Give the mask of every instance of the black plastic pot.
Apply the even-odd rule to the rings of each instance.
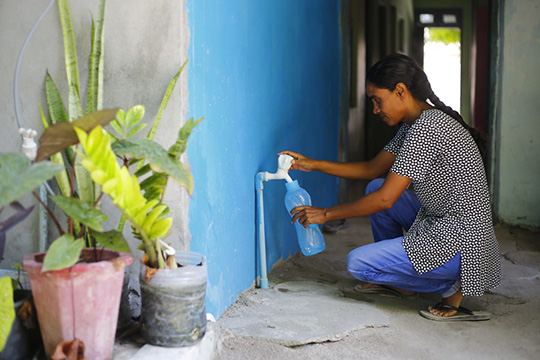
[[[177,252],[176,259],[181,266],[177,269],[163,269],[156,272],[149,281],[145,280],[146,267],[142,265],[141,278],[141,294],[142,298],[141,317],[141,332],[147,343],[167,347],[178,347],[194,345],[201,340],[206,331],[206,309],[205,302],[207,278],[206,258],[202,255],[194,252]]]

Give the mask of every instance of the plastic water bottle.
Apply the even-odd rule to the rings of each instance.
[[[301,250],[304,255],[309,256],[322,252],[325,248],[325,244],[323,236],[319,227],[317,224],[310,224],[307,229],[297,221],[294,224],[296,231],[299,245]],[[285,183],[287,191],[285,197],[285,207],[289,213],[294,207],[306,205],[311,205],[311,200],[310,196],[306,190],[300,187],[297,180]]]

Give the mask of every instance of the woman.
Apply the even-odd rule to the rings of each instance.
[[[481,136],[464,122],[459,113],[442,103],[432,90],[424,71],[409,57],[396,53],[379,61],[368,71],[366,91],[374,106],[373,112],[390,126],[402,123],[396,135],[375,158],[368,162],[342,163],[315,160],[291,151],[281,152],[293,156],[292,168],[304,171],[314,170],[349,179],[375,179],[368,184],[365,196],[357,200],[327,208],[303,206],[292,209],[293,220],[307,226],[311,223],[324,223],[331,220],[370,215],[375,243],[355,249],[348,255],[348,270],[356,278],[365,282],[355,290],[366,293],[393,293],[409,298],[420,292],[439,292],[443,298],[441,303],[420,312],[422,316],[434,320],[488,320],[490,313],[468,310],[460,306],[463,296],[479,296],[500,284],[500,263],[498,246],[493,227],[488,187],[480,149],[484,146]],[[386,174],[386,179],[376,179]]]

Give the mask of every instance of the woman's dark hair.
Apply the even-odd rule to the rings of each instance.
[[[459,113],[443,103],[434,93],[425,73],[415,61],[406,55],[400,54],[392,54],[380,60],[370,68],[367,74],[367,82],[372,84],[379,88],[387,89],[393,91],[398,83],[404,83],[414,98],[420,101],[424,101],[428,100],[438,109],[444,112],[456,120],[470,132],[478,147],[483,158],[486,152],[486,140],[484,135],[474,128],[467,124]]]

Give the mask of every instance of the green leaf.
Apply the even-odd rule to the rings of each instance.
[[[186,188],[186,189],[191,196],[193,189],[193,181],[191,173],[181,163],[173,161],[168,154],[160,145],[145,139],[143,139],[130,141],[122,140],[115,142],[112,146],[114,152],[121,155],[125,155],[139,159],[143,158],[147,160],[153,171],[158,172],[165,173],[170,176],[180,185]]]
[[[124,126],[127,126],[126,121],[126,113],[124,110],[120,109],[119,109],[116,115],[116,118],[119,123]]]
[[[140,177],[145,175],[151,171],[150,165],[148,164],[147,164],[143,166],[134,173],[136,177]]]
[[[169,83],[159,108],[158,113],[150,130],[146,138],[149,140],[153,140],[161,119],[163,112],[167,105],[170,97],[175,87],[177,81],[184,68],[187,64],[187,59],[173,77]]]
[[[73,127],[77,127],[87,132],[99,125],[105,126],[115,118],[118,109],[110,109],[95,112],[72,122],[62,122],[54,125],[45,130],[39,141],[39,145],[36,162],[42,161],[43,160],[58,152],[62,151],[72,145],[78,143],[78,139]]]
[[[68,105],[69,119],[72,120],[77,119],[83,116],[82,106],[81,105],[80,94],[79,90],[75,84],[69,84],[69,94]]]
[[[69,90],[69,102],[68,100],[69,116],[71,120],[82,116],[82,110],[80,98],[80,85],[77,55],[76,50],[76,45],[68,1],[66,0],[58,0],[58,8],[61,22],[64,46],[65,65]]]
[[[143,123],[136,126],[132,129],[131,129],[127,135],[127,137],[130,137],[138,133],[144,128],[148,125],[145,123]]]
[[[92,19],[92,23],[91,53],[89,60],[89,76],[87,92],[87,106],[86,113],[88,114],[101,109],[100,97],[102,93],[102,84],[100,84],[100,72],[102,73],[103,52],[104,34],[103,27],[104,29],[105,4],[105,0],[100,0],[99,5],[98,16],[95,23]]]
[[[110,124],[119,136],[125,137],[125,133],[123,129],[120,125],[118,121],[117,120],[113,120]]]
[[[141,182],[140,187],[144,191],[144,195],[147,200],[159,200],[159,199],[164,191],[165,187],[167,183],[168,175],[161,173],[154,173],[153,175],[147,178]]]
[[[144,116],[145,112],[145,109],[143,105],[136,105],[129,109],[127,113],[125,122],[127,127],[131,127],[137,124],[141,121]]]
[[[64,104],[57,88],[52,78],[47,71],[45,84],[46,90],[46,96],[47,106],[51,124],[55,124],[59,122],[64,122],[69,120]]]
[[[107,220],[107,215],[92,206],[86,202],[79,200],[81,199],[61,196],[51,196],[52,200],[65,212],[67,216],[71,217],[75,220],[82,223],[90,228],[94,230],[101,231],[102,229],[101,223]]]
[[[54,270],[59,270],[71,267],[78,262],[81,251],[84,247],[84,240],[81,238],[75,240],[73,235],[69,234],[65,234],[54,241],[47,252],[43,262],[42,272]]]
[[[50,159],[52,163],[60,165],[64,170],[55,175],[56,180],[59,188],[61,192],[64,196],[69,196],[71,193],[71,184],[65,166],[64,158],[60,152],[55,154],[51,155]],[[45,130],[49,127],[42,110],[40,105],[40,112]],[[70,156],[69,152],[65,155],[67,155],[68,159],[73,158],[73,155]],[[65,150],[71,150],[70,148]]]
[[[102,245],[106,247],[117,251],[126,252],[130,253],[130,249],[128,244],[121,232],[115,230],[111,230],[106,232],[97,232],[93,231],[92,234],[98,242]]]
[[[34,164],[30,164],[29,159],[24,155],[20,153],[0,153],[0,208],[20,198],[29,192],[38,187],[45,181],[51,178],[62,170],[62,166],[48,162],[43,162]]]
[[[74,169],[77,186],[78,193],[81,200],[89,204],[93,204],[96,199],[94,192],[94,184],[91,177],[90,173],[83,167],[82,163],[83,159],[79,155],[76,159]]]
[[[187,142],[188,138],[191,134],[194,127],[200,123],[204,119],[202,118],[197,119],[199,120],[193,121],[193,118],[190,118],[182,127],[179,132],[178,137],[174,145],[170,147],[168,152],[174,159],[178,160],[185,151],[187,147]]]
[[[15,311],[13,297],[13,291],[11,278],[7,276],[0,279],[0,352],[3,351],[10,333],[11,331],[12,325],[15,319]]]

